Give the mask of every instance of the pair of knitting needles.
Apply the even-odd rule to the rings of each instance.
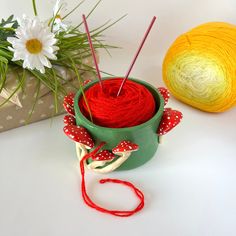
[[[123,79],[117,94],[117,98],[119,96],[125,83],[127,80],[136,61],[145,42],[155,22],[156,18],[156,16],[154,16],[146,32],[136,53],[128,70],[125,77]],[[84,14],[82,16],[85,28],[87,35],[88,40],[92,54],[97,74],[102,91],[103,89],[103,84],[100,71],[98,65],[96,57],[94,48],[92,42],[90,33],[86,18]]]

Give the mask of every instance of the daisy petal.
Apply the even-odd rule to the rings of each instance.
[[[39,55],[39,58],[42,64],[47,67],[49,68],[53,67],[52,66],[49,60],[43,55]]]

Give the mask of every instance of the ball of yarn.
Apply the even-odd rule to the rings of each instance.
[[[204,111],[213,112],[222,112],[233,107],[236,103],[236,26],[227,23],[219,22],[212,22],[201,25],[178,37],[169,49],[165,57],[163,64],[163,79],[172,94],[178,99],[194,107]]]
[[[100,126],[114,128],[120,128],[136,126],[145,122],[152,118],[156,112],[156,107],[154,98],[150,91],[144,86],[131,80],[127,80],[119,96],[117,98],[117,93],[121,84],[122,78],[114,78],[103,81],[103,92],[101,89],[100,85],[97,83],[92,86],[85,91],[85,95],[91,112],[94,123]],[[79,106],[82,113],[85,117],[89,119],[89,112],[87,106],[82,96],[79,102]]]

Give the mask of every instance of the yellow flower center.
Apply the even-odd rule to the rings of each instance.
[[[26,47],[29,52],[33,54],[37,54],[42,51],[42,46],[43,46],[41,42],[38,39],[34,38],[35,39],[31,39],[26,42]]]
[[[59,14],[55,16],[55,20],[56,19],[62,20],[62,18]]]

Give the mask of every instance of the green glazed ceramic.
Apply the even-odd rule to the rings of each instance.
[[[75,97],[74,106],[76,118],[77,125],[82,126],[88,130],[92,137],[95,142],[95,147],[102,141],[106,142],[106,145],[102,148],[112,150],[119,142],[124,140],[128,140],[139,145],[139,150],[135,152],[132,152],[131,156],[116,170],[127,170],[132,169],[138,167],[142,165],[151,159],[154,155],[158,147],[158,139],[157,130],[162,117],[163,112],[164,108],[164,101],[162,97],[159,93],[157,89],[151,85],[143,81],[135,79],[129,78],[129,79],[145,86],[152,94],[156,102],[157,111],[155,115],[151,119],[144,123],[140,125],[127,128],[111,128],[103,127],[96,125],[91,122],[82,114],[78,105],[78,101],[82,95],[81,91],[78,91]],[[85,86],[84,89],[85,91],[99,81],[93,81]],[[108,78],[103,78],[104,80],[109,79],[113,79],[110,77]]]

